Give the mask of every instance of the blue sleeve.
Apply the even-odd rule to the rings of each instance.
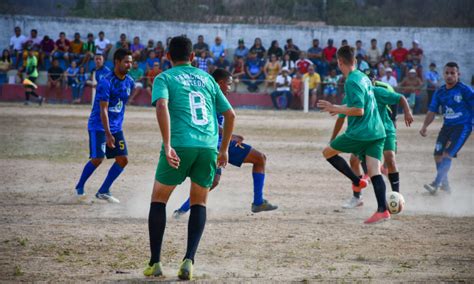
[[[429,111],[434,112],[438,112],[439,106],[439,94],[441,89],[437,89],[439,90],[436,90],[429,105]]]
[[[108,103],[110,96],[110,83],[108,80],[102,79],[101,79],[98,84],[97,86],[96,97],[101,101],[107,101]]]

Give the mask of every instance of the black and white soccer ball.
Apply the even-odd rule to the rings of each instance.
[[[405,202],[404,198],[400,193],[396,192],[390,192],[387,196],[387,205],[388,209],[391,214],[397,214],[401,212],[405,206]]]

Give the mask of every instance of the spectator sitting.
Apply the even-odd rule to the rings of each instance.
[[[162,41],[157,41],[157,43],[155,49],[155,53],[157,58],[161,58],[165,56],[166,55],[165,53],[165,49],[164,49]],[[200,53],[195,53],[198,54]]]
[[[230,64],[228,60],[227,61],[226,56],[225,54],[221,54],[221,55],[217,61],[214,64],[216,68],[225,69],[223,70],[229,71],[230,69]]]
[[[406,66],[406,62],[408,57],[408,50],[403,47],[403,43],[400,39],[397,42],[397,48],[394,50],[392,52],[393,63],[398,70],[397,74],[397,78],[403,78],[404,76]]]
[[[127,39],[127,38],[126,34],[122,33],[120,36],[120,37],[119,41],[116,42],[115,47],[116,49],[123,48],[129,50],[130,48],[130,43]]]
[[[165,71],[171,68],[172,67],[171,63],[166,56],[163,56],[161,62],[161,70],[164,71]]]
[[[207,52],[206,51],[202,51],[200,55],[201,56],[196,56],[194,60],[197,62],[197,68],[198,68],[206,72],[208,72],[208,68],[211,62],[212,65],[212,60],[211,58],[207,56]]]
[[[356,58],[358,54],[359,55],[361,55],[365,60],[367,56],[367,54],[366,50],[362,48],[362,42],[361,40],[357,40],[356,43]]]
[[[233,65],[231,69],[232,69],[232,74],[231,72],[233,79],[235,88],[234,91],[235,93],[237,90],[237,86],[240,81],[245,73],[245,65],[243,57],[239,56],[235,56]]]
[[[208,44],[204,42],[204,38],[203,35],[199,35],[197,39],[197,43],[193,45],[193,50],[195,54],[201,54],[203,51],[208,52],[209,52],[209,48]]]
[[[314,109],[317,101],[318,88],[320,83],[321,83],[320,75],[319,74],[315,72],[314,65],[313,67],[312,65],[308,67],[308,73],[304,74],[303,78],[303,82],[304,81],[308,80],[309,84],[309,94],[310,98],[309,107],[310,109]]]
[[[46,68],[45,63],[46,62],[45,60],[46,56],[50,61],[51,59],[51,55],[55,47],[55,42],[47,35],[46,34],[43,38],[43,39],[40,44],[40,65],[44,67],[42,68]]]
[[[61,102],[62,100],[62,91],[61,89],[63,80],[63,76],[64,70],[59,66],[59,62],[58,59],[53,59],[52,66],[49,68],[48,73],[48,80],[47,85],[48,89],[48,93],[53,92],[54,96],[55,102]],[[49,95],[50,99],[53,96]],[[52,101],[54,100],[49,100]]]
[[[436,64],[432,62],[429,66],[429,71],[426,73],[425,77],[427,84],[427,96],[428,94],[426,109],[430,105],[434,92],[437,90],[440,84],[441,77],[440,76],[436,70]]]
[[[159,63],[155,63],[152,69],[147,72],[146,75],[147,85],[146,90],[146,92],[151,99],[153,83],[154,79],[163,71],[160,69],[160,65]]]
[[[217,36],[215,39],[215,44],[212,45],[210,49],[210,55],[214,61],[218,60],[218,58],[222,53],[226,54],[226,47],[224,43],[222,41],[221,37]]]
[[[85,67],[81,66],[77,75],[77,83],[75,87],[72,87],[73,99],[72,104],[77,104],[81,102],[83,95],[85,89],[86,83],[89,79],[89,75],[85,71]]]
[[[111,49],[112,45],[111,45],[109,40],[105,38],[105,33],[102,31],[100,31],[98,35],[100,36],[96,39],[95,40],[96,54],[100,54],[104,57],[104,61],[106,61],[108,57],[108,54]]]
[[[288,40],[287,38],[287,43],[284,47],[285,51],[285,53],[288,53],[290,57],[290,60],[294,61],[294,62],[299,59],[299,56],[300,50],[293,42],[291,38],[289,38]]]
[[[12,63],[10,53],[8,49],[4,49],[2,53],[2,57],[0,59],[0,85],[6,83],[7,81],[7,72],[11,69],[12,65]]]
[[[281,70],[281,66],[277,59],[277,57],[274,53],[272,56],[271,54],[270,60],[265,64],[264,68],[265,78],[266,78],[265,83],[265,93],[270,85],[271,88],[275,89],[276,85],[275,86],[276,79]],[[287,76],[288,74],[288,68],[287,70]]]
[[[133,44],[132,44],[130,49],[132,52],[132,56],[134,61],[142,61],[142,53],[145,47],[140,43],[140,39],[137,35],[133,40]]]
[[[167,52],[169,52],[169,47],[172,37],[168,37],[166,41],[165,55]]]
[[[234,56],[240,57],[242,58],[246,58],[249,52],[249,49],[245,46],[244,41],[243,39],[239,39],[238,42],[238,46],[235,50],[234,52]]]
[[[19,69],[18,68],[22,54],[23,48],[23,44],[26,40],[25,36],[21,34],[21,28],[19,27],[15,27],[14,29],[14,33],[15,33],[10,39],[9,48],[10,46],[10,52],[12,56],[16,58],[15,63],[15,69]]]
[[[148,43],[146,47],[143,52],[145,54],[141,55],[145,57],[145,58],[149,58],[149,53],[153,51],[154,53],[155,49],[155,45],[153,40],[149,38]],[[156,57],[156,54],[155,55]]]
[[[333,46],[334,41],[332,40],[334,39],[328,39],[327,44],[329,45],[323,49],[323,58],[329,66],[329,68],[335,69],[337,67],[337,63],[336,56],[337,48]],[[324,77],[327,74],[323,74]]]
[[[83,63],[83,61],[85,56],[83,50],[84,43],[82,42],[80,34],[76,32],[74,35],[74,40],[70,43],[71,49],[70,57],[71,61],[76,60],[81,66]]]
[[[296,67],[295,62],[290,59],[290,55],[287,53],[285,53],[283,57],[283,59],[281,63],[280,64],[282,68],[285,67],[289,70],[289,75],[292,76],[294,75],[296,71]]]
[[[285,107],[291,106],[292,96],[290,89],[292,78],[289,76],[287,68],[282,68],[282,74],[277,77],[276,80],[276,89],[275,91],[271,93],[271,99],[273,104],[275,108],[276,109],[287,108]],[[280,106],[277,100],[280,96],[286,96],[286,103],[284,106]]]
[[[326,66],[325,61],[322,60],[323,55],[322,52],[323,51],[321,47],[319,47],[319,40],[317,39],[313,39],[312,43],[312,47],[308,49],[307,54],[308,59],[316,66],[317,70],[317,72],[321,74],[325,74],[326,73],[325,68],[326,70]]]
[[[377,41],[376,39],[372,39],[371,42],[371,47],[367,52],[367,59],[369,64],[371,68],[376,68],[378,63],[380,62],[381,56],[380,50],[378,49],[377,45]]]
[[[323,81],[324,87],[323,93],[324,99],[325,100],[333,102],[331,103],[336,103],[335,100],[331,99],[332,98],[336,99],[337,93],[337,85],[340,76],[337,75],[337,73],[335,69],[331,69],[329,72],[329,76],[326,76]]]
[[[415,69],[410,69],[407,76],[403,79],[399,86],[402,94],[407,98],[409,104],[413,111],[413,114],[418,114],[421,110],[421,89],[424,83],[417,77],[417,73]]]
[[[412,47],[408,52],[408,54],[407,59],[409,63],[414,63],[415,65],[421,63],[421,62],[423,58],[423,51],[419,46],[419,42],[418,40],[414,40],[412,43]]]
[[[384,50],[382,54],[381,59],[383,62],[387,62],[386,61],[390,64],[391,64],[393,60],[392,53],[392,45],[389,41],[385,43]]]
[[[263,60],[265,58],[266,54],[266,50],[263,46],[260,38],[256,37],[258,38],[255,38],[253,46],[251,47],[249,51],[252,52],[256,53],[257,57],[258,58]]]
[[[307,55],[303,52],[300,52],[299,57],[299,58],[295,63],[296,68],[300,73],[304,75],[305,74],[308,72],[308,67],[313,65],[313,63],[305,57]]]
[[[302,79],[302,75],[300,72],[296,72],[295,76],[292,78],[291,83],[291,89],[293,100],[292,98],[293,108],[296,109],[302,109],[303,103],[303,98],[304,84]]]
[[[277,58],[277,60],[281,60],[283,56],[283,51],[279,46],[279,44],[277,40],[273,40],[269,49],[268,50],[267,55],[270,59],[271,57],[271,55],[275,54]]]
[[[343,39],[342,41],[341,39],[341,47],[346,46],[348,46],[348,42],[347,39]]]
[[[385,69],[385,76],[381,78],[381,81],[388,84],[394,88],[398,86],[397,81],[395,77],[393,76],[393,72],[392,68],[389,67]]]
[[[89,70],[89,63],[90,59],[94,57],[95,51],[96,50],[94,37],[92,33],[89,33],[87,36],[87,42],[85,42],[83,46],[84,58],[83,64],[86,68],[86,72],[90,71]]]
[[[133,103],[135,98],[140,92],[143,88],[145,79],[144,75],[144,71],[140,68],[139,67],[138,61],[134,61],[132,67],[128,73],[132,78],[134,80],[135,86],[132,94],[128,101],[129,105]]]
[[[369,64],[365,60],[364,56],[360,54],[359,54],[356,56],[358,69],[361,71],[363,71],[370,68]]]
[[[153,69],[154,64],[156,63],[160,64],[160,60],[156,55],[155,50],[154,52],[153,50],[149,52],[149,55],[147,59],[146,60],[146,71],[144,72],[147,72],[152,69]]]
[[[23,59],[25,64],[28,56],[29,51],[31,51],[34,56],[39,60],[40,58],[39,51],[40,53],[41,45],[41,40],[38,36],[37,34],[38,34],[36,29],[32,29],[30,32],[30,37],[27,38],[23,44]]]
[[[67,83],[66,88],[69,86],[69,87],[73,88],[77,86],[77,75],[79,72],[79,68],[77,67],[77,63],[74,61],[72,61],[70,67],[67,68],[64,75]],[[75,98],[75,94],[73,94],[73,98]]]
[[[64,59],[65,61],[69,61],[69,53],[68,55],[70,48],[70,41],[66,38],[66,34],[64,32],[60,32],[59,37],[59,38],[55,43],[55,47],[52,53],[53,60],[54,59]]]
[[[265,78],[263,70],[263,62],[261,59],[257,58],[257,54],[254,52],[250,52],[247,60],[245,66],[245,74],[243,78],[243,83],[247,85],[250,92],[258,92],[258,85],[262,83]]]
[[[385,67],[384,63],[380,62],[377,65],[377,75],[376,80],[381,81],[382,78],[385,77],[385,71],[386,67]]]

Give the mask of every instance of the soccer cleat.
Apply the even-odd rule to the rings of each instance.
[[[24,105],[29,105],[31,103],[28,101],[26,101],[25,100]]]
[[[78,199],[78,200],[82,201],[86,199],[86,194],[85,196],[84,188],[78,188],[74,189],[76,190],[76,196]]]
[[[379,222],[386,221],[390,219],[390,214],[388,210],[383,211],[385,212],[376,212],[369,218],[365,221],[363,222],[366,224],[374,224]]]
[[[266,200],[264,199],[262,204],[258,205],[254,205],[252,202],[251,211],[254,213],[256,213],[264,211],[270,211],[275,210],[279,207],[275,205],[273,205]]]
[[[370,180],[370,176],[368,174],[364,174],[362,178],[363,179],[367,181],[369,184]]]
[[[45,98],[41,96],[39,98],[39,103],[38,101],[39,106],[41,106],[45,100]]]
[[[354,196],[352,196],[352,198],[345,203],[342,207],[345,209],[352,209],[358,207],[363,206],[364,203],[363,202],[362,198],[358,198]]]
[[[361,192],[363,188],[367,187],[368,183],[368,180],[362,179],[361,178],[358,186],[357,186],[353,184],[352,186],[352,190],[355,192]]]
[[[149,263],[143,272],[144,275],[148,277],[152,276],[157,277],[163,276],[162,265],[161,267],[161,262],[156,262],[158,263],[155,263],[151,266],[150,267]]]
[[[182,211],[178,209],[179,210],[176,210],[174,211],[172,217],[173,215],[173,218],[177,220],[180,219],[181,216],[186,214],[188,212]]]
[[[453,193],[452,192],[451,188],[449,184],[450,183],[444,183],[440,186],[440,190],[444,191],[449,194]]]
[[[97,199],[104,200],[110,203],[120,203],[120,201],[116,198],[111,195],[111,193],[101,193],[97,192],[95,196]]]
[[[188,259],[185,259],[181,264],[179,269],[178,272],[178,278],[182,280],[192,280],[193,270],[193,264],[192,260]]]
[[[428,192],[434,195],[435,193],[436,195],[436,193],[440,187],[441,186],[437,185],[433,182],[429,184],[425,184],[424,187]]]

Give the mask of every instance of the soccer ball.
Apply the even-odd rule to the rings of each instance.
[[[391,214],[397,214],[401,212],[405,205],[405,201],[403,196],[400,193],[396,192],[390,192],[387,196],[387,205],[388,209]]]

